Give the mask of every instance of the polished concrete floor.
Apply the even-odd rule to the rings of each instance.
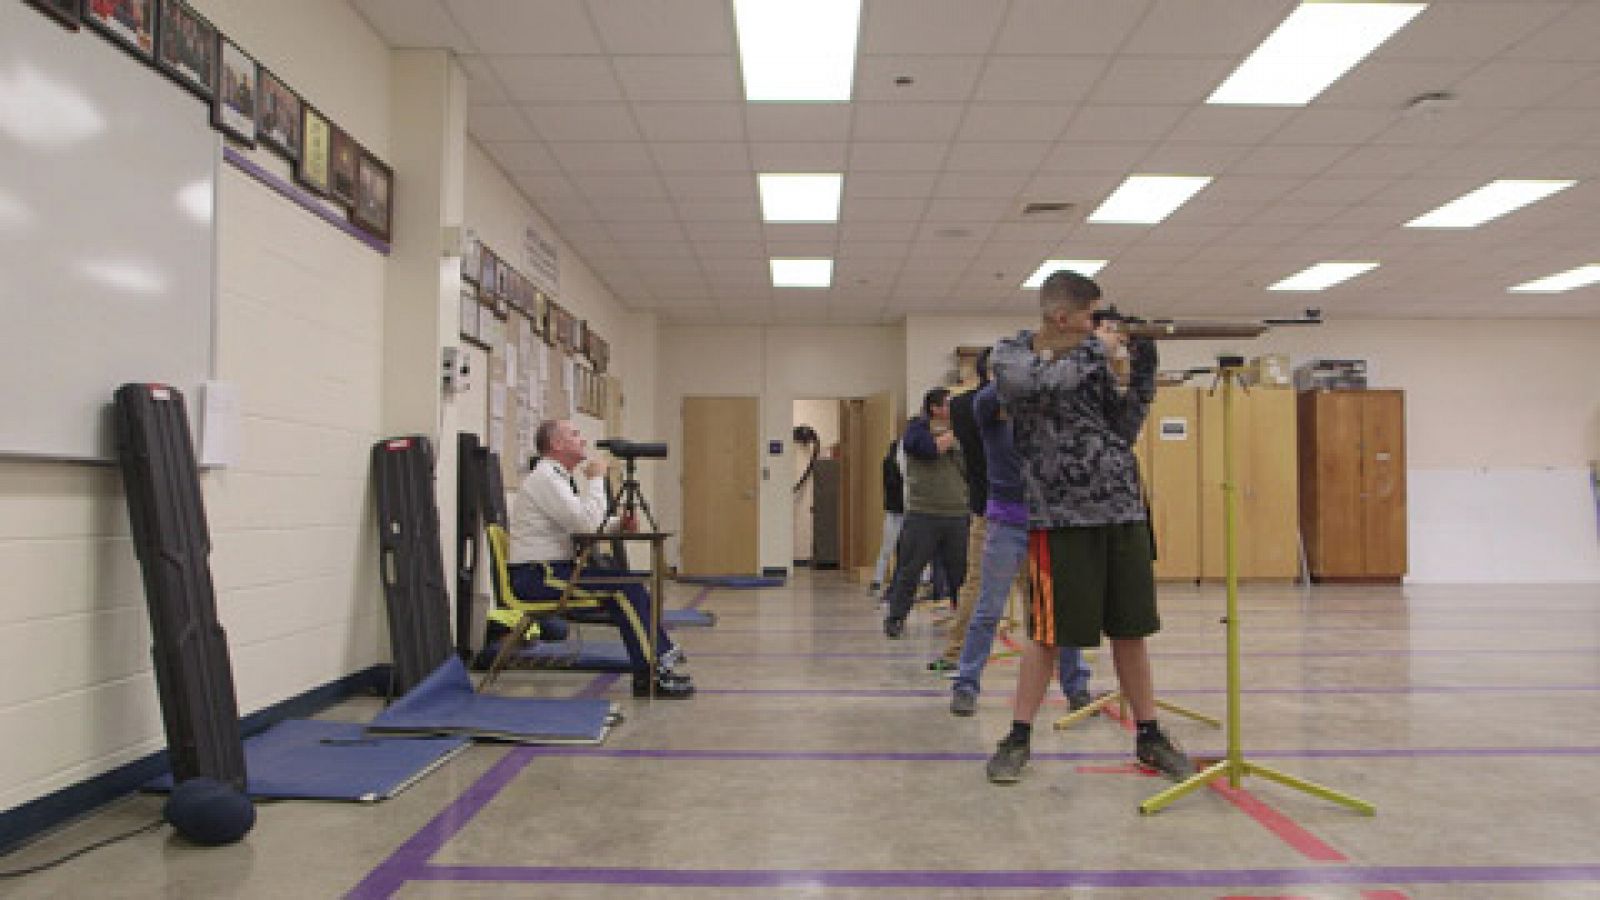
[[[1008,723],[1015,659],[992,661],[977,717],[948,715],[948,682],[924,668],[943,638],[925,610],[913,615],[905,641],[887,642],[865,590],[837,575],[800,573],[786,589],[705,591],[675,585],[669,605],[697,604],[718,614],[717,627],[679,630],[701,693],[689,701],[635,701],[616,680],[574,673],[515,673],[501,682],[503,692],[555,696],[608,689],[628,715],[602,748],[472,748],[404,794],[380,805],[287,802],[264,805],[246,842],[217,850],[190,847],[163,829],[105,848],[48,873],[0,883],[2,897],[835,897],[1483,898],[1600,897],[1600,586],[1252,587],[1243,591],[1242,734],[1246,757],[1376,803],[1374,818],[1263,780],[1246,778],[1240,791],[1203,789],[1148,817],[1136,806],[1166,784],[1131,768],[1131,737],[1114,718],[1100,717],[1063,732],[1048,727],[1065,709],[1055,692],[1034,738],[1034,761],[1019,786],[987,784],[983,762]],[[1163,588],[1164,631],[1152,643],[1157,682],[1166,700],[1222,716],[1226,703],[1221,589]],[[154,818],[160,800],[135,796],[11,856],[0,868],[24,866]],[[1224,751],[1222,732],[1169,714],[1169,729],[1196,757]],[[376,710],[373,701],[350,701],[325,715],[362,721]],[[1096,657],[1095,689],[1112,688],[1108,655]]]

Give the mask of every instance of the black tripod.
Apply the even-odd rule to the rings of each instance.
[[[658,526],[636,476],[636,457],[624,457],[624,478],[616,493],[608,498],[608,514],[618,517],[624,528],[637,521],[637,516],[641,511],[651,531],[659,531]],[[619,567],[625,570],[630,569],[625,542],[618,540],[612,542],[612,555]]]

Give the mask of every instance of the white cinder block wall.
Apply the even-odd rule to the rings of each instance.
[[[217,375],[239,385],[243,414],[239,465],[202,478],[214,545],[212,565],[221,619],[229,634],[241,712],[247,713],[382,660],[380,595],[373,566],[366,449],[378,432],[384,259],[225,165],[220,174]],[[0,563],[8,594],[0,613],[0,649],[10,674],[1,685],[0,810],[8,809],[159,749],[165,742],[150,661],[148,619],[139,571],[131,546],[120,478],[112,467],[0,460]],[[386,155],[389,108],[388,50],[348,6],[311,0],[280,0],[272,4],[195,0],[197,9],[379,155]],[[160,75],[129,61],[129,77],[146,78],[152,91],[180,90]]]

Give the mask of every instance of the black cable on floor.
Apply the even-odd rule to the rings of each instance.
[[[164,819],[156,819],[137,828],[102,840],[50,861],[21,869],[0,871],[0,878],[16,878],[47,870],[63,864],[95,850],[158,828],[165,824]]]

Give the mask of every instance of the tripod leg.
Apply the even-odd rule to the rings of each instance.
[[[1221,721],[1213,717],[1185,707],[1162,700],[1158,698],[1156,702],[1157,707],[1187,718],[1204,723],[1216,728],[1222,727]]]
[[[1140,813],[1146,815],[1154,814],[1166,806],[1227,774],[1231,766],[1231,761],[1224,759],[1179,784],[1167,789],[1148,798],[1139,805]]]
[[[1256,775],[1315,796],[1343,805],[1364,815],[1372,816],[1376,814],[1376,807],[1372,804],[1350,795],[1344,794],[1322,785],[1261,765],[1245,761],[1243,765],[1246,773]]]
[[[1056,720],[1053,726],[1055,730],[1065,730],[1082,721],[1098,713],[1111,702],[1121,702],[1121,693],[1114,691],[1105,694],[1096,699],[1089,704]]]

